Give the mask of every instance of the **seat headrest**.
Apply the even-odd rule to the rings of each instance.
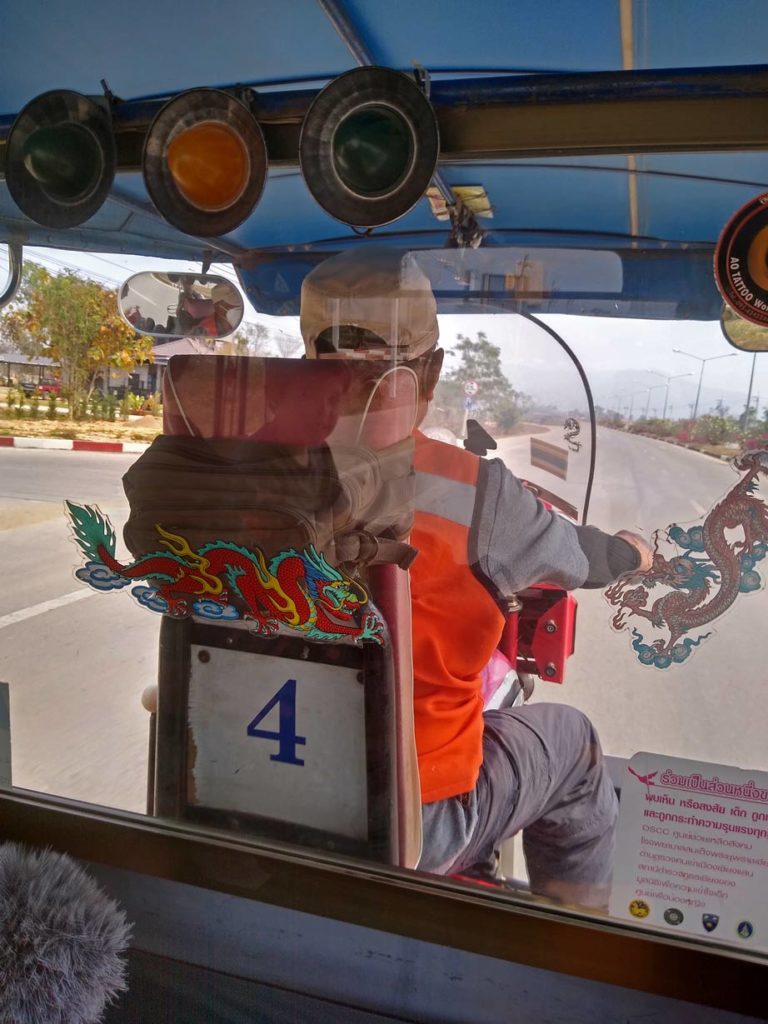
[[[169,361],[163,384],[164,433],[172,435],[208,438],[235,438],[302,446],[329,444],[360,444],[377,450],[410,436],[416,421],[418,386],[414,373],[406,367],[377,362],[355,363],[332,360],[326,361],[214,355],[176,355]]]

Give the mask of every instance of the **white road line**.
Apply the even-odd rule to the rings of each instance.
[[[75,602],[91,596],[96,592],[84,587],[82,589],[63,595],[57,598],[16,611],[0,617],[0,629]]]

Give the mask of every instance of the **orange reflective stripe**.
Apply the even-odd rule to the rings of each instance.
[[[480,676],[499,640],[504,620],[492,596],[472,572],[468,556],[469,527],[475,502],[480,460],[466,451],[417,435],[416,455],[417,485],[416,513],[411,541],[420,552],[411,569],[415,726],[423,803],[468,792],[474,787],[482,760],[483,708]]]
[[[414,468],[418,472],[426,472],[475,486],[478,478],[480,459],[464,449],[441,442],[434,441],[417,432],[414,436],[415,442]]]

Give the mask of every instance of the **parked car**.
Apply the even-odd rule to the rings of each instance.
[[[61,382],[53,378],[49,379],[43,379],[38,385],[36,389],[36,393],[43,395],[49,394],[60,395],[61,393]]]
[[[37,385],[34,381],[24,380],[19,383],[19,386],[25,396],[30,396],[34,394],[36,390]]]

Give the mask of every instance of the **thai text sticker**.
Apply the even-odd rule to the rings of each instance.
[[[750,949],[768,949],[768,773],[647,753],[637,753],[626,766],[622,786],[610,912],[615,916],[671,931],[686,932],[741,944]]]

